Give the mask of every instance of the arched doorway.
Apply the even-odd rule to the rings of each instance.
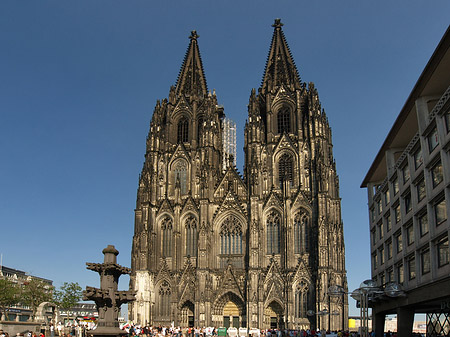
[[[283,329],[284,327],[284,322],[283,315],[284,311],[282,306],[281,305],[281,304],[274,300],[267,305],[264,310],[264,324],[265,328],[276,329]]]
[[[181,319],[180,317],[181,326],[190,327],[194,327],[194,323],[195,321],[194,317],[195,309],[194,305],[191,301],[188,301],[184,302],[181,308]]]
[[[232,292],[227,292],[215,301],[213,307],[213,324],[216,326],[227,327],[235,327],[237,328],[246,326],[245,317],[245,306],[243,300],[239,296]]]

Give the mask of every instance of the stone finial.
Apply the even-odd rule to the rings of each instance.
[[[274,21],[274,25],[273,23],[272,27],[276,28],[280,28],[285,24],[281,23],[281,19],[280,18],[276,18]]]
[[[117,261],[117,258],[116,258],[119,253],[118,250],[116,250],[114,245],[108,245],[107,247],[103,249],[102,253],[104,254],[104,263],[114,263],[114,265]]]
[[[197,40],[199,37],[199,36],[196,31],[197,30],[193,30],[192,32],[191,30],[191,36],[190,34],[189,39],[193,40]]]

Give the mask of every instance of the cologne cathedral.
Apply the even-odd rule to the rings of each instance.
[[[146,144],[145,162],[140,174],[135,213],[135,227],[132,248],[132,272],[129,287],[137,293],[135,302],[129,305],[129,318],[136,323],[157,325],[267,328],[296,329],[307,328],[336,330],[348,327],[348,304],[346,295],[330,296],[327,289],[332,285],[340,285],[347,291],[343,229],[336,164],[333,158],[331,129],[313,83],[306,84],[302,82],[282,30],[283,25],[278,18],[273,25],[274,31],[261,86],[258,90],[251,90],[248,107],[248,117],[245,127],[245,163],[243,176],[239,174],[225,146],[223,137],[225,113],[215,93],[208,91],[198,44],[198,36],[194,30],[176,83],[170,88],[168,98],[156,102]]]

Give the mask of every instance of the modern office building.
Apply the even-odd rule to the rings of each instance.
[[[450,283],[449,240],[450,222],[447,217],[450,203],[450,29],[448,29],[430,59],[406,101],[366,175],[361,187],[367,187],[370,223],[370,244],[372,264],[372,278],[383,288],[390,282],[396,282],[402,285],[405,294],[395,298],[384,296],[371,302],[377,336],[382,336],[385,314],[397,314],[399,337],[411,335],[415,313],[426,313],[428,334],[441,333],[448,337],[450,332]]]
[[[245,127],[245,157],[244,178],[240,175],[231,161],[224,165],[235,150],[234,135],[225,137],[222,133],[235,130],[234,126],[229,127],[215,93],[208,92],[198,45],[198,36],[194,30],[190,37],[190,43],[176,85],[170,89],[169,98],[157,102],[150,125],[144,166],[140,175],[135,216],[130,287],[137,292],[136,301],[129,304],[130,319],[139,323],[188,326],[222,326],[272,328],[308,328],[341,329],[347,327],[347,296],[331,297],[326,293],[330,285],[339,285],[347,289],[344,242],[338,177],[332,151],[331,129],[314,85],[302,82],[287,44],[280,20],[276,20],[261,88],[251,90],[248,108],[248,120]],[[320,312],[332,315],[316,315]]]

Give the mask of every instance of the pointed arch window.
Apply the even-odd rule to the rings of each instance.
[[[162,251],[163,257],[171,257],[172,255],[172,233],[173,227],[171,218],[167,217],[162,220],[161,224],[162,240]]]
[[[285,133],[289,133],[291,132],[290,113],[290,109],[287,107],[282,107],[278,112],[277,117],[277,121],[278,133],[280,134]]]
[[[278,174],[279,172],[279,181],[281,189],[284,181],[289,181],[292,186],[293,180],[293,159],[291,155],[287,153],[284,153],[281,157],[279,161]]]
[[[179,143],[183,143],[188,142],[188,120],[186,117],[182,117],[179,121],[177,127],[177,142]]]
[[[294,220],[294,253],[298,254],[308,252],[309,248],[309,234],[308,230],[309,220],[307,213],[302,211],[295,215]]]
[[[180,191],[183,196],[187,193],[187,165],[185,161],[183,160],[178,160],[175,165],[174,173],[175,183],[175,187],[178,181],[180,184]]]
[[[186,237],[186,255],[194,257],[197,256],[197,221],[193,216],[189,216],[186,221],[185,223]]]
[[[280,232],[281,220],[279,214],[275,212],[271,212],[267,218],[266,226],[267,244],[267,254],[280,254]]]
[[[166,281],[162,281],[164,282],[160,285],[159,292],[159,312],[160,316],[165,317],[165,318],[170,317],[170,309],[171,289],[169,283]]]
[[[306,318],[307,316],[308,298],[308,286],[305,281],[300,281],[296,288],[295,293],[295,317],[300,318]]]
[[[222,224],[220,232],[220,251],[222,255],[242,254],[243,249],[242,246],[242,237],[243,235],[242,230],[242,226],[238,219],[235,216],[231,215],[226,218]]]

